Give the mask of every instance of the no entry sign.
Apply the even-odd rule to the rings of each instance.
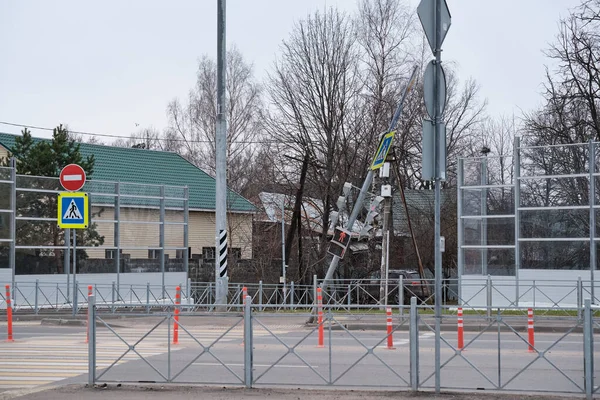
[[[64,189],[68,191],[77,191],[81,189],[84,185],[86,180],[86,176],[85,172],[82,167],[76,164],[69,164],[63,168],[60,174],[60,182]]]

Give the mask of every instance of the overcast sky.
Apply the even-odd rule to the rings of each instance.
[[[99,2],[72,0],[2,0],[0,4],[0,121],[48,127],[63,123],[76,130],[127,136],[141,127],[154,127],[161,130],[167,125],[166,104],[175,97],[184,97],[195,82],[198,59],[204,54],[216,57],[216,0],[106,0]],[[539,105],[545,66],[549,62],[542,52],[556,36],[558,19],[579,4],[580,0],[447,0],[453,21],[443,46],[443,60],[456,62],[460,79],[474,78],[481,87],[481,94],[489,101],[488,112],[492,116],[530,110]],[[257,77],[262,78],[270,67],[282,40],[287,38],[294,22],[315,10],[335,6],[352,13],[356,8],[356,0],[227,0],[227,43],[236,45],[254,66]],[[0,132],[18,133],[21,129],[0,124]],[[51,133],[34,130],[34,136],[48,137]],[[410,0],[409,4],[416,10],[419,0]]]

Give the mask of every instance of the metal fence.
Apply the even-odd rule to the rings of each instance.
[[[589,286],[593,302],[597,289],[594,274],[598,266],[597,254],[600,226],[597,221],[600,204],[599,144],[594,142],[569,145],[538,145],[529,137],[515,137],[513,154],[459,159],[458,174],[458,261],[459,277],[467,279],[483,277],[480,283],[485,284],[486,275],[515,280],[514,292],[506,296],[518,305],[524,292],[531,291],[530,287],[522,283],[541,279],[574,280],[579,276],[593,283]],[[458,284],[461,291],[464,285]]]
[[[188,226],[189,216],[187,187],[88,180],[81,191],[88,194],[90,205],[90,226],[86,229],[61,229],[57,227],[57,196],[62,190],[59,179],[16,174],[15,162],[13,158],[11,167],[0,167],[0,283],[20,284],[22,288],[27,284],[33,287],[36,281],[59,286],[52,301],[72,302],[77,294],[76,284],[96,283],[110,285],[114,280],[117,290],[117,298],[123,297],[120,291],[121,285],[148,281],[166,286],[169,282],[164,276],[172,271],[187,274],[189,257],[188,242]],[[45,291],[36,290],[36,294],[47,295]],[[27,298],[27,302],[34,303],[34,298]]]
[[[410,306],[393,306],[393,321],[386,330],[350,330],[344,315],[325,305],[323,322],[305,326],[290,324],[290,314],[262,312],[270,306],[253,304],[248,296],[240,314],[214,314],[191,312],[188,306],[171,306],[164,312],[156,314],[145,325],[137,320],[135,328],[113,325],[107,315],[99,313],[92,296],[89,317],[89,383],[112,382],[146,382],[238,385],[247,387],[292,385],[296,387],[364,387],[437,391],[448,389],[585,394],[590,400],[598,388],[595,384],[594,329],[600,327],[588,298],[581,310],[572,309],[572,319],[551,319],[560,322],[560,333],[548,333],[534,343],[523,331],[525,318],[499,309],[495,311],[492,318],[483,320],[475,315],[466,315],[464,325],[471,327],[462,347],[458,345],[456,336],[446,330],[436,336],[432,314],[413,299]],[[112,359],[104,359],[100,368],[95,361],[105,348],[123,350]],[[440,340],[442,358],[437,364],[432,356],[434,340]],[[352,306],[355,312],[368,312],[363,306]],[[122,365],[126,358],[135,365]],[[295,316],[306,318],[308,313]],[[318,338],[321,329],[323,339]]]
[[[69,301],[64,285],[47,281],[23,282],[17,281],[12,289],[12,302],[15,312],[40,314],[68,312],[78,313],[81,308],[85,309],[89,285],[96,296],[97,306],[115,313],[135,307],[139,310],[149,313],[174,304],[176,286],[180,286],[183,301],[196,311],[214,311],[214,282],[194,283],[189,279],[176,284],[122,284],[118,287],[116,282],[87,284],[76,282],[74,295]],[[543,314],[565,314],[565,309],[582,309],[584,298],[597,299],[592,297],[592,282],[580,279],[568,281],[545,280],[521,281],[518,302],[513,298],[516,282],[488,276],[482,282],[476,281],[472,282],[463,280],[461,296],[458,290],[458,279],[443,280],[442,295],[442,304],[450,308],[460,307],[471,312],[491,317],[493,309],[499,306],[505,309],[521,310],[525,307],[531,307]],[[379,310],[381,305],[406,306],[411,297],[416,297],[419,306],[433,310],[433,280],[422,280],[416,284],[401,279],[388,282],[387,297],[380,301],[379,294],[383,281],[369,279],[365,280],[339,280],[330,285],[327,291],[323,291],[323,303],[334,310],[346,312],[351,315],[354,306],[361,305],[365,309]],[[249,284],[233,283],[228,286],[227,311],[241,311],[244,295],[249,295],[260,311],[278,312],[287,311],[301,312],[314,309],[316,302],[316,292],[321,282],[315,278],[312,286],[292,283],[285,285],[254,283]],[[5,308],[4,293],[0,292],[0,309]]]

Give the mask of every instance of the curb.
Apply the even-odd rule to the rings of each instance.
[[[45,319],[41,319],[41,325],[65,326],[86,326],[87,324],[85,320],[73,319],[65,319],[47,318],[43,318]]]

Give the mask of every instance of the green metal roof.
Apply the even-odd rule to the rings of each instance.
[[[176,153],[141,149],[107,146],[94,144],[80,143],[80,151],[83,157],[94,155],[95,159],[94,171],[91,180],[115,181],[158,185],[185,186],[189,188],[189,209],[215,210],[215,196],[216,186],[215,179]],[[255,212],[256,208],[251,202],[235,192],[228,190],[228,210],[236,212]],[[17,135],[0,133],[0,145],[9,150],[14,146]],[[36,141],[50,139],[33,138]]]

